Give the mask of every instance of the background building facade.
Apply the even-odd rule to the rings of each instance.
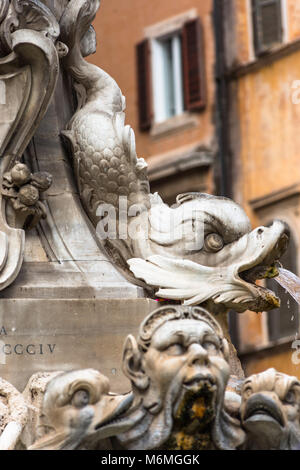
[[[214,36],[212,17],[212,1],[181,0],[174,2],[154,0],[150,2],[146,0],[132,0],[124,2],[117,0],[103,1],[94,25],[97,32],[98,42],[97,53],[90,59],[103,68],[115,78],[126,97],[127,107],[126,118],[135,131],[138,155],[147,159],[152,191],[158,191],[167,202],[175,202],[175,195],[189,191],[213,192],[214,188],[211,168],[215,159],[216,149],[214,120],[215,102],[215,91],[214,68],[215,63]]]
[[[173,203],[177,194],[192,191],[220,194],[231,197],[244,207],[254,226],[269,224],[275,217],[285,221],[291,233],[290,247],[283,261],[285,267],[296,273],[300,266],[300,167],[299,163],[300,141],[300,0],[180,0],[174,1],[142,0],[104,0],[94,24],[98,39],[98,51],[90,60],[100,66],[115,78],[127,99],[126,120],[135,129],[138,155],[147,159],[152,192],[158,191],[168,203]],[[298,338],[299,324],[297,304],[271,280],[270,287],[277,290],[282,299],[282,309],[268,313],[230,314],[231,329],[247,374],[257,372],[272,366],[287,373],[300,376],[300,365],[293,363],[293,341]]]
[[[223,1],[223,35],[226,49],[224,57],[226,76],[229,116],[227,128],[230,144],[226,162],[232,191],[231,196],[244,207],[254,226],[269,224],[274,219],[282,219],[290,229],[291,239],[289,249],[283,259],[284,266],[295,273],[299,270],[300,212],[299,186],[300,178],[300,167],[299,163],[300,141],[299,127],[300,117],[299,93],[300,63],[300,0],[244,0]],[[300,375],[299,365],[293,363],[293,341],[298,338],[299,324],[299,308],[290,296],[273,281],[269,281],[268,285],[276,289],[282,300],[281,309],[256,315],[248,313],[237,318],[236,329],[240,355],[248,374],[260,371],[271,365],[290,374]]]

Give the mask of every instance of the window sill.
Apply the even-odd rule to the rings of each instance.
[[[264,209],[269,206],[277,204],[288,198],[300,195],[300,184],[296,182],[296,184],[289,186],[277,191],[272,192],[266,195],[248,201],[253,211],[258,211]]]
[[[194,127],[198,124],[198,120],[196,116],[190,113],[186,112],[180,115],[175,116],[163,122],[158,123],[154,123],[151,128],[150,134],[153,139],[162,138],[172,133]]]
[[[248,62],[239,64],[228,69],[225,76],[229,79],[235,79],[243,76],[249,73],[255,72],[263,67],[271,64],[275,61],[280,59],[299,50],[300,48],[300,39],[295,39],[294,41],[286,43],[282,43],[260,56],[256,57],[252,60]]]
[[[269,350],[270,350],[283,346],[287,346],[294,342],[295,340],[295,335],[293,336],[288,336],[277,340],[271,341],[263,345],[252,346],[246,347],[243,348],[238,350],[238,353],[239,357],[244,359],[245,356],[250,356],[257,353],[263,353]]]
[[[286,45],[287,44],[282,41],[278,41],[268,46],[263,47],[261,50],[257,50],[255,53],[255,57],[257,61],[258,60],[265,57],[266,56],[278,51],[280,49]]]

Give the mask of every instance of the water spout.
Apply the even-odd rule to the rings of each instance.
[[[279,273],[279,275],[275,278],[273,279],[276,281],[292,296],[296,302],[300,305],[300,279],[298,276],[291,272],[283,268],[277,268]]]

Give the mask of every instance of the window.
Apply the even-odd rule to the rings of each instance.
[[[282,13],[282,0],[252,0],[252,5],[253,27],[255,52],[257,56],[269,50],[274,45],[282,42],[283,38]]]
[[[186,111],[199,111],[205,107],[205,86],[204,79],[205,75],[203,41],[202,28],[200,19],[196,18],[186,22],[181,29],[170,32],[166,35],[160,36],[150,39],[146,39],[137,45],[137,67],[138,89],[139,124],[142,131],[149,130],[153,123],[163,122]]]
[[[182,62],[182,40],[180,32],[169,37],[161,39],[154,39],[152,42],[152,70],[154,121],[158,123],[162,122],[171,117],[183,113],[184,109],[183,75]]]

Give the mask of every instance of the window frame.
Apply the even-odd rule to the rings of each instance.
[[[144,59],[143,68],[150,70],[150,75],[146,80],[145,76],[141,77],[138,72],[137,80],[139,97],[138,102],[138,111],[139,115],[140,131],[150,131],[150,135],[155,138],[165,135],[167,133],[195,125],[195,111],[199,112],[206,108],[206,79],[205,54],[203,38],[203,30],[202,19],[199,15],[196,8],[153,25],[147,26],[144,30],[144,39],[136,45],[137,48],[147,41],[150,50],[149,57]],[[180,33],[181,39],[181,87],[180,100],[183,105],[183,109],[171,116],[164,119],[154,117],[158,114],[155,108],[155,97],[154,86],[155,79],[152,55],[155,41],[159,41]],[[194,42],[198,55],[194,55],[197,61],[196,66],[186,55],[187,47],[183,45],[184,40],[183,36],[187,25],[193,22],[197,23],[197,34]],[[198,79],[193,76],[193,68],[200,71]],[[197,94],[192,94],[190,87],[196,85]],[[139,70],[139,63],[136,68]],[[176,109],[181,109],[178,105]],[[140,119],[144,116],[144,120]]]

